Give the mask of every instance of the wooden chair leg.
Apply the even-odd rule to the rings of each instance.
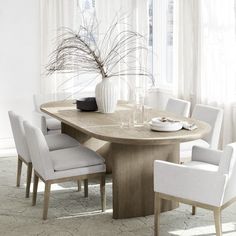
[[[85,179],[84,182],[84,197],[88,197],[88,179]]]
[[[26,198],[29,198],[30,190],[31,181],[32,173],[32,163],[28,163],[27,172],[26,188]]]
[[[34,172],[34,180],[33,191],[32,206],[35,206],[36,204],[37,194],[38,184],[39,178]]]
[[[221,214],[221,209],[219,208],[215,208],[214,211],[215,226],[216,232],[216,236],[222,236],[222,229]]]
[[[18,157],[17,172],[17,177],[16,186],[19,187],[20,186],[20,182],[22,167],[22,160]]]
[[[192,215],[196,215],[196,206],[192,206]]]
[[[46,220],[47,218],[48,211],[49,201],[50,195],[51,183],[47,181],[45,183],[44,201],[43,214],[43,220]]]
[[[78,190],[79,193],[81,190],[81,181],[79,179],[77,182]]]
[[[159,197],[159,193],[155,193],[155,200],[154,204],[155,208],[154,223],[154,235],[156,236],[160,236],[160,214],[161,202],[161,198]]]
[[[106,200],[105,185],[105,174],[101,176],[100,190],[101,196],[101,202],[102,212],[104,212],[106,208]]]

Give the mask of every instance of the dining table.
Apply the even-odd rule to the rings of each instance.
[[[172,113],[152,108],[145,108],[141,113],[145,118],[139,125],[132,121],[136,111],[135,106],[126,102],[119,102],[115,112],[105,114],[98,112],[86,112],[76,109],[75,100],[52,101],[41,105],[41,111],[61,122],[61,132],[67,134],[76,139],[83,145],[95,151],[102,156],[105,160],[107,172],[112,174],[113,219],[120,219],[150,215],[154,213],[154,205],[153,168],[155,160],[161,160],[179,164],[180,148],[180,143],[194,140],[202,138],[210,132],[211,128],[209,124],[195,119],[178,116]],[[174,132],[164,132],[152,131],[148,121],[155,117],[168,117],[175,120],[184,121],[195,124],[197,128],[193,130],[182,129]],[[162,211],[168,211],[178,207],[178,202],[162,200]]]

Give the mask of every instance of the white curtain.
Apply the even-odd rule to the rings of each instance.
[[[225,1],[219,0],[181,0],[176,1],[175,32],[174,36],[175,42],[175,60],[176,88],[175,93],[180,97],[192,100],[193,107],[197,103],[202,103],[224,108],[224,120],[222,130],[222,146],[230,142],[236,141],[236,129],[235,125],[236,117],[236,68],[235,63],[236,59],[235,8],[235,0],[229,0]]]
[[[81,20],[80,15],[80,7],[79,0],[41,0],[40,3],[41,29],[41,73],[40,90],[42,94],[47,94],[51,93],[55,94],[61,92],[65,92],[69,87],[73,86],[73,80],[70,80],[70,76],[56,74],[50,77],[46,75],[45,67],[48,63],[50,54],[56,48],[58,41],[58,36],[63,33],[63,28],[67,27],[74,30],[77,30]],[[69,81],[66,83],[64,82]]]
[[[120,24],[117,30],[117,33],[129,29],[133,31],[137,32],[143,35],[148,39],[148,29],[149,25],[148,18],[148,0],[121,0],[117,1],[105,0],[96,0],[96,12],[99,24],[99,35],[103,36],[115,17],[120,18],[126,18],[122,22],[126,24]],[[145,91],[146,87],[146,78],[142,78],[139,76],[127,76],[125,77],[119,78],[119,83],[120,99],[130,99],[132,95],[133,88],[142,87]],[[146,67],[147,63],[147,54],[143,51],[139,54],[139,58],[141,58],[141,64]],[[146,40],[146,46],[148,46],[148,40]],[[120,65],[119,69],[122,70],[122,65]]]
[[[42,69],[41,84],[41,93],[50,93],[63,92],[74,85],[78,87],[78,81],[68,80],[71,76],[71,75],[66,76],[65,74],[61,75],[54,75],[50,77],[45,75],[45,66],[48,62],[49,56],[57,44],[58,29],[62,27],[68,27],[76,30],[82,22],[81,13],[82,15],[83,9],[81,8],[86,8],[88,3],[92,4],[92,1],[84,0],[41,0],[41,65]],[[96,8],[95,9],[99,25],[99,37],[102,37],[112,22],[115,16],[122,17],[125,13],[128,17],[125,21],[126,25],[124,24],[119,26],[117,33],[121,32],[123,30],[127,29],[128,25],[131,30],[139,32],[143,35],[148,36],[148,0],[122,0],[118,1],[104,0],[96,0],[95,3]],[[129,99],[130,91],[135,87],[146,86],[145,80],[137,76],[126,77],[118,78],[118,83],[120,90],[120,99]],[[145,65],[147,61],[147,56],[144,52],[138,57],[142,58],[142,65]],[[84,90],[94,90],[95,83],[90,83],[88,88]],[[85,80],[87,80],[92,78],[85,78]],[[120,65],[120,70],[123,70]],[[79,79],[84,81],[84,78]],[[66,81],[71,81],[69,82],[64,83]]]
[[[192,95],[196,94],[197,86],[196,81],[198,81],[197,75],[198,57],[199,46],[198,37],[199,27],[198,23],[199,15],[199,1],[191,0],[180,0],[175,2],[174,9],[174,33],[173,37],[174,51],[174,89],[175,95],[184,99],[192,100]],[[194,103],[196,101],[191,101]]]

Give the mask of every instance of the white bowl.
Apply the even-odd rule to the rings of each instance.
[[[181,129],[182,129],[183,126],[181,122],[179,121],[164,121],[164,123],[162,117],[157,117],[155,118],[154,118],[149,122],[150,126],[151,129],[155,131],[167,131],[165,132],[177,131]]]

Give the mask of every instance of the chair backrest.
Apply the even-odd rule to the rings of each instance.
[[[211,148],[217,149],[218,147],[219,140],[220,134],[223,118],[223,110],[219,108],[214,107],[205,105],[197,104],[194,109],[192,114],[192,118],[197,119],[203,121],[207,123],[211,126],[211,130],[209,134],[205,137],[203,139],[208,142]]]
[[[232,173],[232,170],[234,163],[230,161],[232,161],[234,157],[234,151],[236,146],[235,146],[236,144],[228,144],[224,149],[222,155],[221,159],[220,157],[219,168],[219,172],[223,174],[227,174]]]
[[[219,172],[227,175],[227,183],[225,188],[224,198],[222,203],[225,203],[236,197],[236,143],[232,143],[232,144],[227,145],[224,149],[222,158],[221,158],[219,166]]]
[[[23,118],[12,111],[8,111],[8,113],[12,130],[15,143],[17,152],[26,162],[31,162],[30,154],[29,151],[25,135],[25,133],[23,125]]]
[[[69,98],[71,94],[67,93],[51,93],[47,94],[34,94],[33,96],[34,106],[36,111],[40,112],[40,106],[44,103],[46,103],[52,101],[64,100]]]
[[[39,128],[32,126],[29,122],[25,121],[23,123],[26,135],[26,139],[28,144],[29,150],[34,168],[37,172],[40,175],[46,180],[50,178],[53,174],[54,170],[53,169],[53,165],[51,160],[50,155],[49,149],[44,136],[42,132]]]
[[[170,98],[167,103],[166,108],[165,110],[181,116],[187,117],[189,116],[191,103],[189,101],[178,99]]]

